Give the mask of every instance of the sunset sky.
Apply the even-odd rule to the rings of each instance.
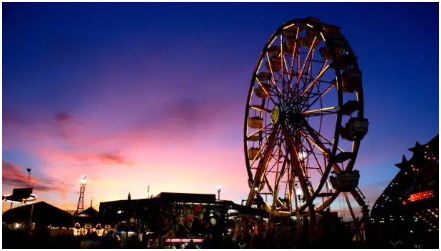
[[[216,184],[224,187],[221,197],[240,203],[249,193],[243,146],[243,126],[247,93],[255,64],[268,37],[283,23],[294,18],[315,17],[326,23],[338,25],[357,56],[363,75],[363,87],[365,99],[365,116],[370,122],[369,131],[361,144],[356,165],[361,174],[360,187],[372,204],[399,170],[393,165],[401,161],[401,155],[411,156],[408,150],[417,141],[424,144],[439,132],[439,3],[116,3],[2,3],[2,195],[11,193],[13,187],[25,187],[27,183],[26,167],[32,169],[32,184],[39,201],[43,200],[64,209],[76,209],[79,191],[79,178],[87,174],[86,206],[92,198],[95,208],[102,201],[125,199],[130,191],[132,199],[146,198],[148,184],[153,195],[163,192],[214,193]],[[9,203],[3,203],[3,211],[9,208]]]

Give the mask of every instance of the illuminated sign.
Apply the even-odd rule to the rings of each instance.
[[[408,201],[411,202],[417,201],[434,197],[433,190],[428,191],[420,192],[412,194],[408,197]]]
[[[194,243],[202,243],[203,241],[203,239],[169,239],[165,239],[165,242],[178,243],[186,243],[191,241],[192,240],[193,240]]]

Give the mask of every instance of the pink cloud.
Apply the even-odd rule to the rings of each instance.
[[[28,183],[28,175],[24,172],[25,168],[21,167],[21,166],[4,161],[2,161],[2,184],[11,187],[27,187]],[[33,187],[35,191],[45,192],[46,191],[53,191],[61,193],[64,198],[71,188],[71,185],[59,181],[53,180],[45,180],[34,177],[31,177],[30,182],[31,187]]]
[[[37,157],[44,164],[37,169],[51,180],[63,181],[70,186],[68,200],[75,204],[79,188],[78,181],[81,175],[87,175],[89,181],[86,190],[86,200],[92,197],[97,201],[124,199],[130,191],[133,198],[144,198],[148,184],[155,195],[163,191],[178,192],[215,193],[214,187],[220,184],[224,186],[223,199],[234,199],[248,193],[247,176],[244,163],[242,136],[243,114],[243,104],[238,105],[233,102],[222,102],[216,96],[204,102],[194,98],[176,98],[156,105],[147,99],[146,103],[132,109],[127,105],[119,106],[112,99],[108,99],[114,109],[106,113],[100,105],[85,112],[65,112],[51,113],[32,123],[19,122],[6,128],[11,137],[8,143],[17,139],[16,146]],[[68,203],[62,199],[49,195],[45,197],[59,204]]]

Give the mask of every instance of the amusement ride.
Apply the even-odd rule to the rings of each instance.
[[[295,216],[308,218],[312,233],[316,230],[316,214],[328,209],[333,201],[342,193],[358,229],[368,217],[367,200],[358,187],[360,174],[354,167],[361,141],[368,131],[368,121],[364,116],[362,74],[355,55],[348,42],[340,31],[340,27],[323,23],[315,18],[289,20],[277,29],[270,37],[261,52],[253,72],[246,102],[244,129],[244,146],[247,172],[250,191],[246,202],[248,206],[257,206],[269,212],[271,217]],[[362,209],[363,217],[359,221],[355,216],[347,194],[352,196]]]

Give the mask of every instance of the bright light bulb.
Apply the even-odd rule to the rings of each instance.
[[[296,189],[296,194],[299,195],[303,195],[303,192],[301,188],[300,187]]]
[[[80,181],[79,180],[80,184],[86,184],[87,182],[86,175],[83,175]]]
[[[304,160],[308,155],[306,152],[299,152],[298,155],[300,160]]]

